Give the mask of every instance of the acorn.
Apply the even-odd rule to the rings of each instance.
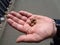
[[[32,19],[30,25],[30,26],[34,26],[36,23],[36,19]]]

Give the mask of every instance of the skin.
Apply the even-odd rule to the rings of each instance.
[[[20,35],[17,39],[16,41],[17,43],[24,42],[40,42],[48,38],[52,37],[56,34],[57,30],[55,25],[55,21],[52,19],[46,16],[43,16],[30,13],[26,11],[18,11],[20,12],[11,11],[7,16],[7,20],[8,24],[9,24],[14,28],[19,31],[25,33],[24,35]],[[33,20],[35,21],[32,21]]]

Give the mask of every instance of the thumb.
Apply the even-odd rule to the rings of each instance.
[[[35,34],[29,34],[25,35],[22,35],[18,37],[16,41],[17,43],[24,42],[34,42],[39,40],[39,36]]]

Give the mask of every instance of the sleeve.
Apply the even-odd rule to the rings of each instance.
[[[57,31],[56,35],[53,37],[54,44],[56,45],[60,45],[60,19],[54,19],[56,23]]]
[[[56,23],[57,31],[57,32],[60,37],[60,19],[54,19]]]

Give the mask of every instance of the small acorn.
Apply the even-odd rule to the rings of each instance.
[[[36,24],[36,20],[34,19],[32,19],[31,22],[30,26],[34,26]]]

